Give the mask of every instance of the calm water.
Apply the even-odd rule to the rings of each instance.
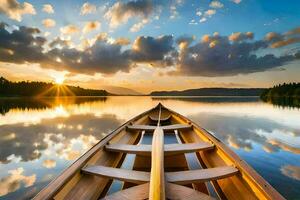
[[[196,98],[164,98],[138,97],[110,97],[106,98],[75,98],[29,100],[31,99],[0,99],[0,199],[27,199],[31,198],[77,158],[103,137],[121,124],[138,114],[154,106],[159,102],[172,109],[188,117],[208,130],[233,149],[238,155],[244,159],[272,185],[283,195],[288,199],[300,199],[300,110],[296,108],[280,107],[261,102],[256,98],[212,98],[208,97]]]

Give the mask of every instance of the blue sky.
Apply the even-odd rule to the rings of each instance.
[[[16,80],[22,79],[30,74],[32,79],[52,81],[57,76],[63,77],[67,83],[76,83],[82,86],[97,88],[106,85],[129,87],[143,92],[150,91],[158,85],[166,85],[160,89],[177,89],[173,84],[174,80],[182,80],[186,83],[176,87],[180,89],[196,87],[212,87],[226,84],[230,87],[267,87],[281,82],[300,81],[294,74],[299,72],[299,37],[300,1],[294,0],[283,1],[277,0],[188,0],[161,1],[139,0],[117,1],[43,1],[2,0],[0,7],[0,21],[6,24],[2,31],[9,33],[12,47],[0,43],[0,48],[5,52],[14,53],[11,57],[0,59],[0,73],[9,78]],[[42,55],[32,57],[21,52],[15,53],[21,48],[13,45],[14,36],[13,31],[18,30],[20,26],[39,29],[39,33],[19,32],[30,37],[43,37],[45,41],[40,44],[39,50],[30,46],[22,47],[33,53],[42,51]],[[137,82],[131,80],[147,81],[147,87],[137,86]],[[44,5],[52,6],[53,13],[43,11]],[[53,40],[57,40],[54,46],[48,47]],[[268,41],[266,38],[269,33],[273,33]],[[122,38],[123,44],[115,42]],[[62,46],[56,47],[58,39]],[[116,55],[110,59],[108,55]],[[85,53],[90,51],[90,57]],[[263,57],[268,54],[272,57]],[[11,65],[16,66],[12,70]],[[86,5],[87,10],[83,11]]]

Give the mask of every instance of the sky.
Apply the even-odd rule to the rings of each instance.
[[[0,0],[0,76],[15,81],[23,80],[57,82],[89,88],[101,89],[108,86],[129,88],[145,94],[155,90],[181,90],[193,88],[212,87],[268,87],[285,82],[300,82],[300,0],[184,0],[162,1],[138,0],[120,1],[88,0],[90,1],[52,0],[25,1],[17,0]]]

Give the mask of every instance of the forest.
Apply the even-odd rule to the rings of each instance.
[[[35,97],[43,96],[47,97],[62,96],[106,96],[110,93],[104,90],[86,89],[76,86],[63,85],[59,85],[51,83],[31,81],[27,81],[13,82],[8,80],[3,77],[0,77],[0,97],[20,97],[25,96],[30,97],[34,96]]]

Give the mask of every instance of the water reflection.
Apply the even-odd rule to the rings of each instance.
[[[160,98],[140,97],[110,97],[106,98],[56,98],[34,99],[0,99],[0,105],[1,111],[0,124],[0,199],[23,199],[28,199],[32,197],[59,173],[104,136],[124,122],[161,102],[168,107],[190,118],[211,132],[230,147],[244,159],[287,198],[293,199],[300,198],[300,192],[296,189],[300,187],[300,111],[296,109],[286,109],[275,107],[270,104],[260,102],[258,98],[213,98],[209,97],[195,98]]]

